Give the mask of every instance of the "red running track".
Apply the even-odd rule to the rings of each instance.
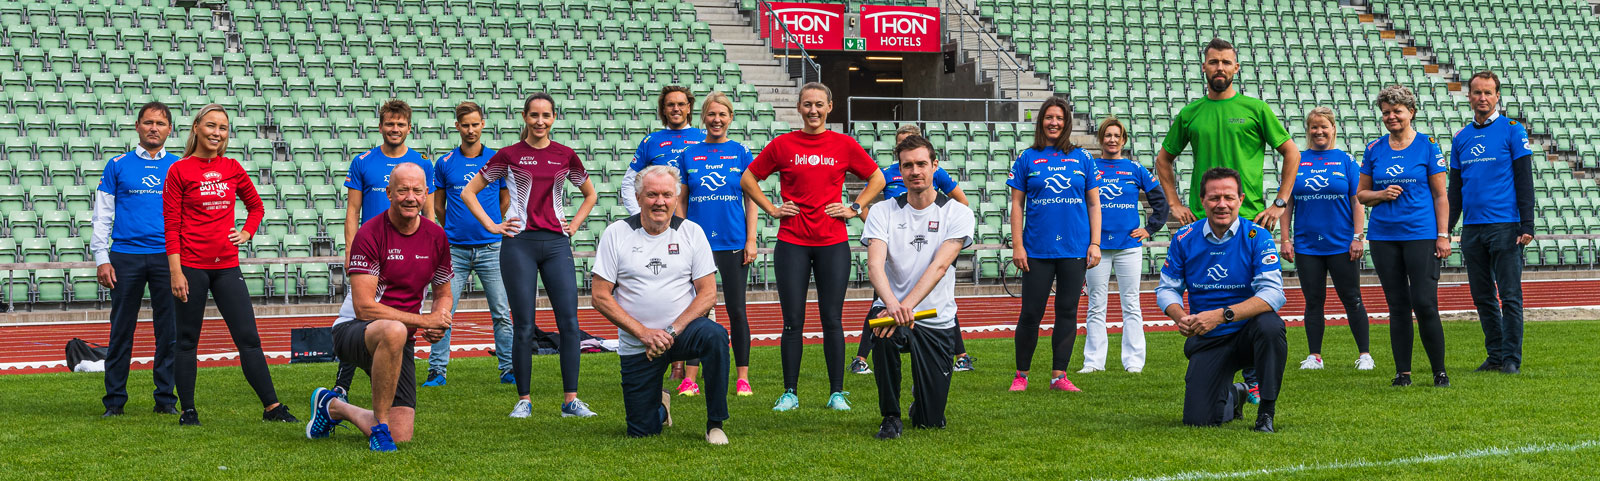
[[[105,322],[91,323],[6,326],[0,327],[0,374],[11,374],[64,371],[64,345],[75,336],[93,343],[106,344],[109,329]],[[1021,300],[1008,297],[975,297],[959,299],[961,322],[968,338],[996,338],[1011,337]],[[1524,303],[1527,308],[1579,307],[1597,304],[1593,294],[1600,293],[1600,280],[1529,281],[1524,283]],[[257,325],[270,363],[286,363],[291,328],[330,326],[334,316],[260,318]],[[466,312],[458,314],[452,341],[458,356],[483,356],[494,341],[488,312]],[[208,319],[200,340],[201,365],[234,365],[233,347],[226,328],[219,319]],[[777,303],[751,304],[748,309],[755,345],[775,345],[782,329],[781,314]],[[1465,284],[1448,284],[1439,288],[1440,311],[1468,311],[1474,308]],[[614,338],[616,330],[596,310],[580,309],[579,328],[601,337]],[[1147,292],[1140,294],[1148,331],[1175,330],[1166,317],[1155,310],[1154,293]],[[870,305],[866,300],[847,301],[844,309],[845,331],[857,331]],[[1378,286],[1364,286],[1363,299],[1373,317],[1386,317],[1387,305]],[[1290,289],[1283,313],[1293,325],[1299,325],[1305,302],[1299,289]],[[153,334],[146,324],[138,329],[134,355],[136,360],[153,356]],[[1111,293],[1108,316],[1114,333],[1121,322],[1118,295]],[[1327,312],[1330,317],[1343,317],[1343,307],[1329,288]],[[820,342],[821,333],[814,320],[806,325],[806,343]],[[550,310],[539,311],[536,321],[541,327],[553,330]],[[807,319],[817,318],[816,303],[810,303],[807,310]],[[1053,309],[1047,309],[1045,325],[1050,326]],[[135,362],[134,369],[148,369],[148,363]],[[1085,305],[1079,305],[1079,320],[1084,319]],[[1341,326],[1342,319],[1329,322]],[[423,348],[418,357],[428,355]]]

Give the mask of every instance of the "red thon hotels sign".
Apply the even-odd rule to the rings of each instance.
[[[861,23],[860,32],[865,41],[867,51],[940,52],[940,13],[937,7],[919,7],[868,5],[862,5],[861,10]]]
[[[807,49],[824,50],[841,50],[846,29],[845,18],[846,7],[842,4],[823,4],[776,2],[767,2],[771,10],[762,10],[763,19],[761,23],[762,35],[771,38],[771,47],[780,48],[802,46]],[[784,25],[797,42],[791,43],[785,40]]]

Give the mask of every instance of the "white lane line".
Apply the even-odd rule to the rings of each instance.
[[[1313,464],[1303,464],[1285,467],[1228,472],[1212,472],[1194,471],[1159,477],[1139,478],[1127,478],[1126,481],[1180,481],[1246,478],[1260,476],[1277,476],[1315,471],[1414,465],[1480,458],[1532,454],[1573,452],[1600,447],[1600,441],[1593,440],[1571,443],[1546,443],[1512,447],[1497,447],[1479,448],[1449,453],[1422,455],[1381,461],[1355,460]]]

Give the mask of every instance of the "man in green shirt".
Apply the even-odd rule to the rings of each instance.
[[[1156,158],[1157,174],[1170,204],[1172,217],[1183,225],[1197,221],[1196,214],[1182,203],[1178,194],[1174,163],[1176,156],[1192,143],[1195,151],[1194,172],[1199,173],[1217,167],[1231,168],[1241,173],[1244,198],[1238,214],[1269,230],[1274,228],[1282,216],[1289,200],[1300,159],[1299,150],[1273,112],[1260,100],[1237,93],[1231,80],[1239,71],[1237,51],[1228,41],[1213,38],[1204,51],[1203,73],[1208,81],[1207,96],[1187,105],[1177,114]],[[1280,191],[1270,207],[1266,205],[1263,181],[1264,153],[1262,143],[1275,148],[1284,158]],[[1201,189],[1198,176],[1191,178],[1189,205],[1199,205]]]

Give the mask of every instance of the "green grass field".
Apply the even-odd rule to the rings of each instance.
[[[448,387],[422,389],[416,440],[392,454],[372,454],[357,430],[341,428],[330,440],[307,441],[301,424],[267,424],[237,367],[201,369],[198,394],[203,427],[179,428],[175,417],[150,414],[148,371],[134,371],[127,416],[100,420],[101,376],[94,374],[0,375],[0,410],[9,428],[0,431],[0,479],[216,478],[259,479],[479,479],[483,478],[638,479],[1136,479],[1593,479],[1600,476],[1600,423],[1595,420],[1600,321],[1529,323],[1523,375],[1473,374],[1482,354],[1482,335],[1476,323],[1446,323],[1453,388],[1435,389],[1425,375],[1412,388],[1388,388],[1392,367],[1386,326],[1373,327],[1374,371],[1353,370],[1354,348],[1346,328],[1329,328],[1325,371],[1297,371],[1306,348],[1302,329],[1290,329],[1290,364],[1280,401],[1276,435],[1255,434],[1244,421],[1217,428],[1190,428],[1179,425],[1183,369],[1180,335],[1169,331],[1150,334],[1148,366],[1140,376],[1114,370],[1071,377],[1084,393],[1050,392],[1039,369],[1028,393],[1008,393],[1013,345],[1010,340],[969,340],[979,370],[955,375],[947,430],[910,430],[896,442],[873,440],[879,420],[872,377],[850,374],[846,381],[856,410],[842,413],[823,409],[827,387],[819,345],[808,346],[798,411],[770,412],[780,388],[777,347],[755,349],[755,397],[730,397],[729,446],[715,447],[703,443],[703,398],[675,398],[675,426],[656,438],[624,438],[617,361],[613,355],[586,355],[580,394],[601,416],[568,420],[558,417],[559,383],[555,355],[535,358],[534,417],[520,421],[506,417],[515,401],[513,386],[497,384],[492,358],[455,359]],[[309,391],[332,381],[333,364],[273,366],[278,393],[305,420]],[[366,383],[359,374],[353,401],[367,402]],[[1035,366],[1048,366],[1048,343],[1042,343]],[[1419,344],[1416,355],[1419,371],[1427,365]]]

